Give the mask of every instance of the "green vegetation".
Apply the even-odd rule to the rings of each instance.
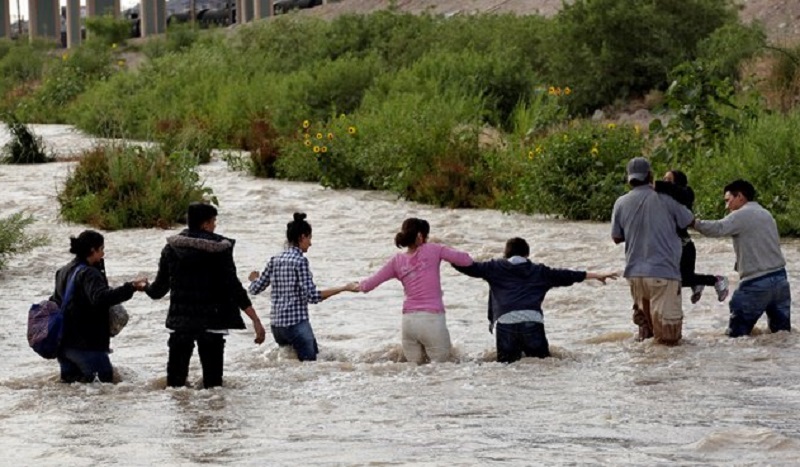
[[[52,161],[53,157],[47,154],[43,143],[40,137],[36,136],[27,125],[20,123],[14,115],[8,115],[4,118],[8,130],[11,136],[11,140],[3,147],[3,155],[0,159],[0,162],[18,164],[43,163]]]
[[[188,159],[208,160],[212,148],[249,151],[249,157],[226,156],[229,165],[255,175],[319,182],[328,187],[388,190],[408,199],[445,206],[493,208],[593,220],[608,220],[614,198],[626,190],[623,177],[626,160],[635,155],[650,156],[658,170],[677,166],[691,174],[701,210],[709,214],[723,181],[714,177],[736,173],[707,169],[712,162],[729,168],[747,168],[758,188],[768,195],[795,182],[790,171],[778,171],[762,188],[756,175],[766,170],[766,158],[743,162],[760,142],[756,129],[771,121],[775,131],[795,121],[800,92],[798,52],[768,46],[761,27],[740,25],[735,6],[728,0],[575,0],[554,17],[499,15],[418,16],[386,10],[369,15],[345,15],[329,21],[292,14],[229,31],[200,31],[181,26],[142,46],[146,61],[132,70],[120,62],[122,51],[110,44],[112,32],[95,32],[96,39],[62,58],[43,54],[42,64],[14,52],[16,46],[0,45],[0,76],[5,97],[0,103],[27,121],[65,121],[95,135],[156,140],[168,154],[192,154]],[[631,103],[661,113],[649,129],[586,119],[598,108],[611,114]],[[790,221],[797,202],[780,196],[771,205],[785,234],[800,234]],[[138,225],[131,213],[102,225]],[[91,215],[85,199],[74,209]],[[784,124],[772,111],[787,113]]]
[[[167,227],[182,220],[190,202],[200,201],[211,194],[211,189],[203,187],[195,170],[197,161],[193,156],[183,153],[166,155],[159,149],[148,149],[137,146],[110,146],[96,148],[84,154],[57,197],[63,217],[68,221],[86,224],[106,230],[140,227]]]
[[[117,19],[110,15],[86,18],[85,25],[89,38],[94,41],[102,43],[108,46],[114,46],[124,44],[131,35],[131,25],[129,21],[122,19]]]
[[[33,217],[24,213],[16,213],[0,219],[0,270],[4,269],[10,257],[14,255],[25,253],[33,249],[47,244],[48,240],[46,236],[42,235],[30,235],[25,232],[25,229],[34,222]]]
[[[797,188],[800,175],[800,112],[796,111],[788,115],[763,115],[742,131],[729,135],[722,143],[707,154],[698,154],[687,173],[693,186],[705,188],[697,191],[696,210],[701,217],[716,218],[724,215],[723,186],[738,178],[745,178],[756,187],[758,201],[775,216],[781,235],[800,236],[800,193]]]

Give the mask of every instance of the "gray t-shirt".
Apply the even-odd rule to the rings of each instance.
[[[736,260],[736,269],[742,281],[756,278],[784,268],[786,263],[781,250],[779,236],[776,223],[772,215],[758,203],[751,201],[731,213],[721,220],[715,221],[708,221],[696,220],[695,229],[704,235],[712,237],[732,237]]]
[[[687,227],[693,219],[693,213],[666,194],[657,193],[650,185],[643,185],[635,188],[615,201],[612,217],[612,238],[621,238],[625,243],[626,265],[623,277],[648,277],[675,280],[681,280],[680,263],[682,248],[681,240],[675,230]]]

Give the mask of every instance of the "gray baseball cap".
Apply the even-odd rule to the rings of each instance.
[[[645,181],[647,177],[651,170],[650,164],[648,160],[642,157],[637,157],[630,160],[627,165],[627,173],[629,182],[634,179],[641,181]]]

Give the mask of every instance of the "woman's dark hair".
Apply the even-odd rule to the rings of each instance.
[[[206,222],[218,216],[218,210],[212,205],[200,202],[193,202],[188,206],[187,213],[187,222],[189,230],[200,230],[202,225]]]
[[[104,245],[104,238],[102,234],[93,230],[85,230],[78,235],[78,237],[70,237],[70,253],[73,253],[79,260],[85,260],[91,253],[92,249],[98,249]]]
[[[288,223],[286,234],[289,244],[294,245],[298,245],[301,236],[312,236],[312,226],[305,220],[307,216],[305,213],[296,213],[293,214],[293,221]]]
[[[423,238],[427,240],[430,230],[429,224],[426,220],[417,218],[408,218],[403,223],[401,227],[401,231],[396,234],[395,239],[395,243],[398,248],[408,247],[415,244],[418,234],[422,234]]]
[[[672,174],[675,185],[683,187],[688,187],[688,178],[685,173],[679,170],[670,170],[669,172]]]

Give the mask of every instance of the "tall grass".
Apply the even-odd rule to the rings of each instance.
[[[37,247],[47,244],[48,238],[44,235],[39,234],[31,235],[25,232],[26,228],[34,222],[33,216],[20,212],[0,219],[0,270],[4,269],[8,261],[12,256],[26,253]]]

